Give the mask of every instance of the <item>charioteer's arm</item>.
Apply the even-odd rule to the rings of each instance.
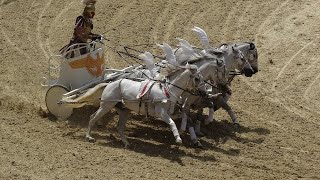
[[[98,34],[92,33],[90,28],[90,31],[85,25],[85,19],[81,16],[79,16],[76,21],[76,24],[74,29],[74,33],[77,39],[82,42],[87,42],[94,41],[98,39],[102,39],[102,36]]]

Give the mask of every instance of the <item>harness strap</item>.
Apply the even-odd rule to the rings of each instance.
[[[162,89],[167,98],[170,98],[170,94],[166,86],[162,86]]]
[[[142,98],[140,98],[139,105],[139,109],[138,113],[140,116],[140,111],[142,103]]]
[[[145,110],[146,114],[146,118],[147,120],[149,115],[148,114],[148,104],[149,103],[145,102]]]
[[[122,78],[119,82],[119,86],[121,98],[121,102],[124,104],[125,104],[122,91],[121,90],[121,83],[123,79]]]
[[[146,118],[147,120],[149,115],[148,112],[148,104],[146,100],[145,102],[145,108]],[[153,83],[149,89],[146,99],[149,99],[149,96],[151,92],[152,88],[153,87],[155,83]]]

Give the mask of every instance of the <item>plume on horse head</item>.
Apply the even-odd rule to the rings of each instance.
[[[211,45],[210,47],[209,39],[206,33],[203,29],[200,28],[195,26],[196,27],[192,28],[192,31],[196,33],[200,39],[202,44],[203,45],[205,49],[212,49]]]
[[[161,48],[165,54],[166,56],[166,60],[167,60],[169,64],[176,66],[178,66],[179,65],[174,54],[173,50],[168,44],[164,43],[161,45],[162,44],[157,44],[157,46]]]
[[[93,4],[94,4],[98,1],[96,0],[81,0],[81,1],[84,5]]]
[[[172,47],[165,43],[161,44],[163,45],[157,44],[157,46],[161,48],[165,54],[166,58],[167,63],[168,62],[165,66],[160,69],[160,74],[166,76],[168,76],[179,69],[179,63],[177,62],[176,57],[174,53]]]
[[[149,52],[145,52],[145,53],[139,55],[139,58],[143,60],[145,63],[147,68],[150,72],[153,77],[156,75],[156,69],[154,61],[154,59],[153,55]]]
[[[188,57],[188,60],[191,60],[200,58],[200,55],[197,53],[195,51],[191,44],[187,41],[183,39],[179,38],[175,38],[179,41],[179,45],[182,50],[185,57]]]

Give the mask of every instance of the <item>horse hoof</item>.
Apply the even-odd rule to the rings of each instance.
[[[214,122],[215,121],[217,120],[213,119],[213,121],[206,123],[203,124],[207,127],[212,126],[213,126]]]
[[[178,144],[182,144],[182,140],[179,136],[177,139],[176,137],[176,143]]]
[[[196,135],[199,137],[204,137],[206,135],[204,133],[200,132],[196,132]]]
[[[96,141],[94,138],[90,137],[86,137],[87,141],[91,143],[95,143]]]
[[[101,129],[105,127],[101,124],[98,124],[97,127],[99,129]]]
[[[201,141],[198,141],[196,142],[192,145],[196,148],[203,148],[203,145],[199,142]]]
[[[238,123],[234,123],[234,127],[235,129],[239,129],[240,128],[240,124]]]
[[[179,132],[179,134],[181,134],[185,132],[185,128],[184,130],[182,129],[180,129]]]
[[[128,143],[124,143],[124,147],[125,149],[130,148],[130,144],[127,142]]]

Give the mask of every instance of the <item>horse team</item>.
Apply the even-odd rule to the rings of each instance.
[[[132,111],[139,114],[160,118],[169,125],[175,139],[175,143],[183,143],[180,134],[188,129],[192,143],[196,147],[203,147],[196,136],[203,135],[200,130],[200,126],[201,122],[190,118],[190,109],[196,110],[198,115],[202,115],[204,108],[209,108],[209,114],[203,124],[207,125],[214,120],[214,113],[217,109],[222,108],[228,113],[234,125],[238,128],[239,122],[235,113],[229,105],[228,101],[232,93],[230,86],[232,81],[236,75],[244,74],[246,77],[250,77],[254,74],[258,72],[258,56],[257,49],[254,43],[246,42],[223,44],[219,47],[215,48],[209,44],[209,39],[205,31],[198,27],[192,29],[201,41],[203,48],[198,48],[191,45],[187,40],[176,38],[179,42],[178,48],[173,49],[167,44],[158,45],[163,51],[166,59],[155,63],[153,55],[149,52],[145,52],[138,57],[145,62],[145,66],[133,69],[132,71],[124,73],[117,77],[109,83],[101,83],[76,99],[63,98],[62,102],[70,106],[77,107],[96,102],[96,97],[100,97],[100,107],[95,113],[91,115],[88,128],[86,135],[87,140],[94,142],[95,140],[91,135],[92,128],[104,114],[108,113],[111,109],[115,108],[119,115],[118,130],[121,139],[126,148],[129,144],[125,134],[125,127],[128,117],[129,112]],[[174,120],[181,119],[181,125],[178,131],[178,129]]]

